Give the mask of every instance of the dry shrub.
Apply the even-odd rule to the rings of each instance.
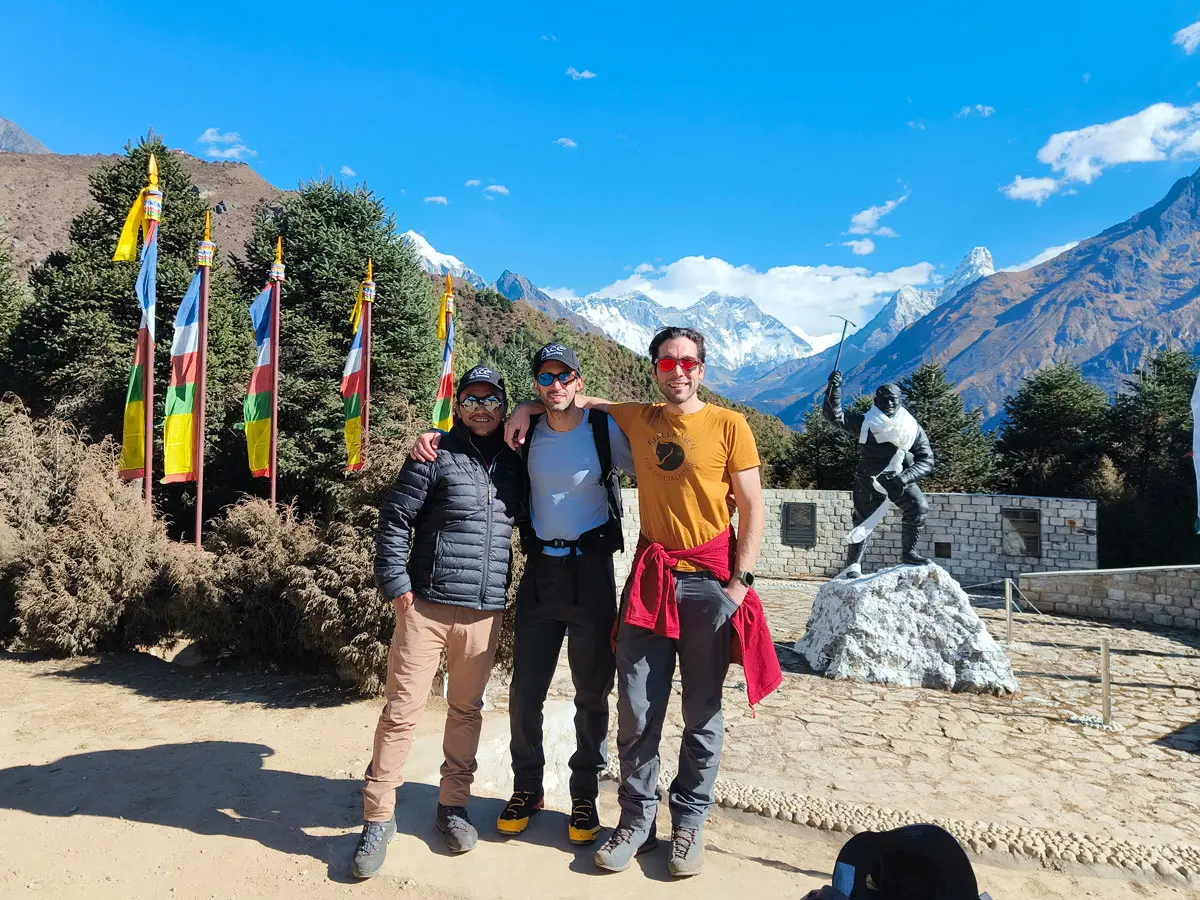
[[[156,632],[150,619],[141,616],[139,608],[165,555],[168,544],[164,529],[136,490],[116,479],[116,453],[110,442],[86,449],[78,471],[79,477],[60,523],[45,529],[29,548],[14,592],[21,641],[25,646],[71,655],[91,653],[103,647],[130,646],[129,624],[136,623],[139,643],[152,643],[166,633],[165,625]]]
[[[16,532],[19,540],[28,544],[40,537],[46,528],[61,522],[74,495],[87,454],[87,448],[79,431],[68,423],[54,418],[33,419],[19,399],[9,393],[0,402],[0,519]]]
[[[396,623],[392,604],[380,596],[373,579],[373,529],[335,522],[325,528],[316,547],[304,563],[289,567],[284,595],[299,616],[301,642],[333,669],[340,680],[353,685],[362,695],[373,696],[382,692],[386,679],[386,666],[390,637]]]
[[[283,597],[289,566],[302,565],[317,546],[316,530],[310,522],[300,519],[291,507],[281,506],[274,510],[264,499],[248,498],[229,508],[211,524],[206,536],[206,549],[211,552],[211,560],[177,560],[178,566],[190,567],[194,577],[179,596],[178,619],[179,628],[208,650],[232,649],[240,656],[274,662],[284,662],[312,668],[315,656],[302,645],[297,610]],[[184,568],[176,568],[176,574],[187,582]]]

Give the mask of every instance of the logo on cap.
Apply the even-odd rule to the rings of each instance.
[[[547,345],[543,350],[543,357],[549,357],[562,356],[566,351],[567,348],[564,345],[555,343]]]
[[[493,377],[497,373],[485,366],[478,366],[471,370],[468,376],[469,378],[484,377]]]

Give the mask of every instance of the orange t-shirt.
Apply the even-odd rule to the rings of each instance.
[[[707,542],[729,528],[731,518],[726,499],[731,489],[731,473],[760,466],[760,459],[753,434],[744,415],[709,403],[696,413],[670,414],[664,404],[628,403],[611,404],[607,411],[629,440],[637,476],[641,534],[671,550],[690,549]],[[678,570],[695,571],[694,565],[680,562]]]

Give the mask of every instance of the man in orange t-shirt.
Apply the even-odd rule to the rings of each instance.
[[[637,478],[642,537],[671,551],[690,550],[719,537],[731,527],[730,491],[735,498],[740,522],[731,580],[723,585],[710,571],[680,560],[672,570],[678,613],[678,640],[621,621],[617,637],[618,738],[621,772],[619,825],[594,857],[598,866],[615,872],[630,867],[635,856],[657,846],[655,819],[658,803],[659,745],[677,659],[683,688],[684,727],[677,775],[668,792],[672,823],[671,874],[681,877],[699,873],[703,859],[702,825],[710,812],[723,743],[722,688],[731,655],[731,619],[751,587],[763,530],[760,461],[754,437],[743,414],[702,402],[697,394],[704,377],[704,335],[690,328],[669,327],[657,333],[649,348],[657,384],[666,403],[617,403],[576,395],[578,405],[606,410],[630,441]],[[522,442],[534,404],[521,404],[510,419],[507,433],[513,446]]]

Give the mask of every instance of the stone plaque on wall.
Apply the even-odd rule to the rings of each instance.
[[[788,546],[810,549],[816,546],[817,539],[816,504],[808,502],[784,502],[782,508],[781,541]]]
[[[1007,555],[1041,558],[1040,540],[1041,536],[1040,523],[1040,509],[1006,507],[1001,509],[1001,531],[1003,552]]]

